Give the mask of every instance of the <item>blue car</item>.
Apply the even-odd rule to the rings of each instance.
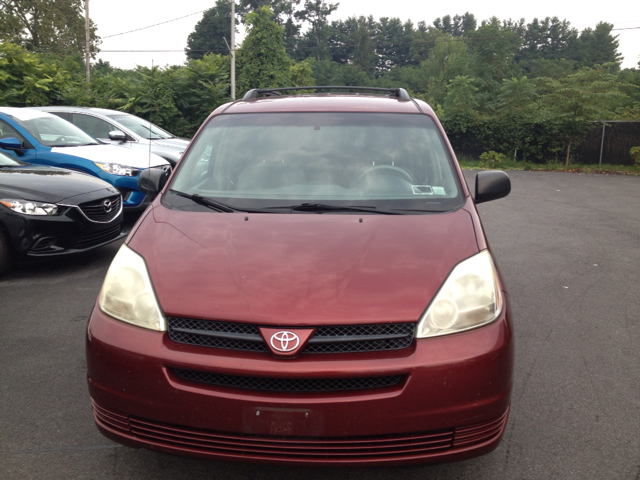
[[[140,172],[148,168],[159,168],[170,174],[171,166],[166,160],[150,152],[132,151],[101,143],[74,125],[56,116],[41,111],[23,108],[0,107],[0,150],[15,159],[34,164],[53,166],[84,172],[100,178],[117,188],[123,197],[123,207],[128,211],[136,211],[144,209],[152,199],[138,188],[138,179]]]

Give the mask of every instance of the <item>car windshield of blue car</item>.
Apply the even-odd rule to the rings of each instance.
[[[160,139],[172,138],[176,137],[172,134],[152,123],[136,116],[132,115],[110,115],[108,116],[123,126],[129,129],[141,137],[147,139],[155,140]]]
[[[195,139],[172,181],[171,188],[176,191],[217,200],[235,208],[272,209],[294,207],[295,211],[327,211],[334,207],[354,207],[421,212],[446,211],[463,206],[463,195],[452,159],[436,124],[430,116],[418,114],[357,113],[305,113],[227,114],[213,117]],[[175,198],[176,204],[189,200]]]
[[[0,168],[9,167],[14,167],[18,166],[29,165],[26,163],[12,158],[8,155],[1,152],[0,152]]]
[[[34,111],[27,113],[27,109],[20,111],[20,116],[12,115],[12,118],[33,136],[38,142],[48,147],[69,147],[91,145],[100,145],[98,141],[71,123],[59,117],[42,112],[33,113]]]

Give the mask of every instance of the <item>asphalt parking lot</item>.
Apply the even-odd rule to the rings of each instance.
[[[94,425],[85,381],[84,332],[87,319],[118,243],[74,258],[15,268],[0,282],[0,479],[201,479],[394,479],[640,479],[640,177],[612,176],[538,172],[510,172],[513,192],[507,198],[479,206],[487,235],[509,291],[515,321],[516,365],[510,419],[499,449],[484,457],[447,465],[375,468],[327,469],[215,462],[178,457],[118,446],[100,435]],[[470,186],[476,172],[466,171]]]

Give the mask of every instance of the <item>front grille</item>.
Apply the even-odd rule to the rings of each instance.
[[[120,223],[112,227],[86,235],[83,235],[76,243],[73,248],[78,249],[83,249],[104,243],[117,238],[122,230],[122,224]]]
[[[187,453],[248,460],[301,461],[321,463],[413,460],[443,453],[472,448],[496,440],[505,428],[508,411],[499,418],[484,423],[466,427],[422,432],[414,432],[391,435],[382,435],[339,437],[312,437],[238,434],[164,423],[108,410],[92,402],[94,417],[97,424],[112,431],[148,444],[166,448],[177,453]],[[471,431],[482,433],[472,437],[467,435]],[[460,443],[464,437],[469,442]]]
[[[379,377],[301,379],[283,378],[253,377],[226,375],[204,372],[179,369],[172,370],[181,379],[195,382],[224,387],[266,391],[293,392],[329,392],[359,390],[382,388],[394,386],[401,382],[404,377],[400,375]]]
[[[193,345],[224,349],[257,352],[268,352],[267,348],[263,341],[258,329],[255,325],[226,322],[222,322],[172,317],[168,317],[168,329],[169,337],[175,342]]]
[[[81,204],[78,206],[88,219],[95,222],[106,223],[111,221],[119,215],[121,207],[121,198],[120,194],[115,196]],[[109,210],[110,211],[106,212],[104,203],[107,199],[110,203]]]
[[[321,353],[345,353],[368,352],[396,350],[406,348],[412,344],[414,335],[414,323],[398,323],[394,324],[331,326],[318,326],[315,335],[311,337],[302,353],[316,354]],[[169,338],[178,343],[224,349],[255,352],[269,352],[268,348],[265,344],[256,325],[174,317],[168,317],[168,330]]]
[[[317,329],[315,334],[308,342],[305,353],[345,353],[379,351],[403,349],[410,346],[413,340],[414,330],[414,324],[401,323],[401,324],[358,325],[338,326],[324,326]]]

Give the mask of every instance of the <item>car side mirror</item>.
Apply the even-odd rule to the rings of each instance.
[[[502,171],[484,171],[478,173],[475,180],[475,203],[477,204],[505,197],[511,192],[511,183],[507,174]]]
[[[108,134],[109,139],[115,141],[125,142],[126,140],[126,136],[123,132],[119,131],[110,131]]]
[[[17,152],[17,153],[21,155],[24,153],[22,149],[22,142],[15,137],[7,137],[0,140],[0,148],[7,150],[13,150]]]
[[[146,194],[154,196],[158,194],[164,187],[169,176],[168,172],[161,168],[149,168],[142,171],[139,176],[138,183],[139,189]]]

